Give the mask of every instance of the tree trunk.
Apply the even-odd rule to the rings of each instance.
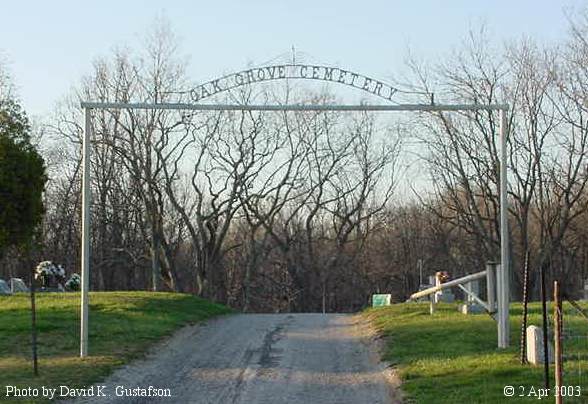
[[[155,229],[152,225],[151,244],[151,250],[150,248],[151,256],[151,270],[152,290],[155,292],[160,289],[160,274],[161,270],[160,265],[159,254],[160,246],[159,237]]]

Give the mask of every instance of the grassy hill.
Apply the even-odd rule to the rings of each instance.
[[[198,322],[214,316],[229,313],[229,308],[186,294],[142,292],[90,292],[89,337],[89,358],[79,359],[79,293],[37,293],[37,314],[40,376],[36,378],[32,375],[30,335],[31,314],[29,297],[26,293],[0,297],[0,389],[0,400],[6,400],[4,386],[32,387],[65,385],[72,386],[86,386],[103,378],[115,368],[144,353],[151,345],[180,327]]]
[[[497,349],[496,323],[487,314],[465,315],[457,312],[455,304],[438,304],[434,315],[430,316],[428,303],[402,303],[383,308],[368,309],[364,313],[376,326],[386,338],[386,351],[383,358],[395,366],[403,382],[402,388],[409,402],[422,403],[530,403],[538,400],[531,387],[539,394],[538,389],[543,388],[543,366],[520,365],[519,360],[519,345],[522,304],[511,304],[511,329],[510,348],[505,350]],[[588,403],[588,321],[581,316],[566,302],[564,308],[565,331],[568,337],[564,339],[564,353],[567,359],[564,365],[564,386],[580,386],[583,397],[565,398],[566,403]],[[530,303],[529,325],[541,326],[541,308],[539,303]],[[504,397],[504,386],[515,386],[515,397]],[[553,365],[550,370],[551,388],[554,386]],[[549,398],[542,398],[552,403],[554,399],[552,390]]]

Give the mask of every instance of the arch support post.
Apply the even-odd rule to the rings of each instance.
[[[507,180],[507,135],[508,131],[507,124],[507,109],[502,107],[499,111],[500,163],[500,232],[501,262],[497,272],[498,330],[498,348],[507,348],[509,345],[510,334],[509,315],[510,291],[510,268],[509,245],[508,219]]]
[[[88,316],[89,294],[90,260],[90,228],[91,224],[90,211],[91,198],[90,191],[90,156],[91,122],[91,108],[84,108],[84,115],[85,119],[82,150],[82,163],[83,167],[82,176],[82,232],[81,255],[81,306],[80,351],[80,357],[85,358],[88,354]]]

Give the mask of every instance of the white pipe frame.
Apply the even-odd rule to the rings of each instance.
[[[412,294],[409,298],[409,300],[412,300],[427,296],[434,293],[439,291],[466,283],[483,278],[487,276],[487,271],[482,271],[474,274],[467,275],[463,277],[446,282],[436,286],[434,286]]]
[[[474,293],[470,290],[465,287],[461,284],[457,285],[460,289],[475,301],[479,304],[484,307],[485,310],[489,313],[491,313],[490,306],[485,302],[481,299]]]
[[[88,316],[90,269],[90,206],[91,202],[90,173],[91,110],[104,109],[121,109],[218,111],[418,111],[429,112],[452,111],[474,111],[478,110],[499,111],[500,127],[501,163],[500,178],[500,207],[501,267],[497,274],[498,320],[498,347],[503,348],[508,347],[509,333],[508,320],[509,284],[510,274],[509,269],[507,183],[507,142],[506,117],[509,107],[505,104],[424,104],[375,105],[365,104],[341,105],[317,105],[295,104],[273,105],[209,104],[163,103],[153,103],[81,102],[81,106],[84,111],[85,122],[82,152],[83,169],[82,188],[82,229],[81,284],[81,313],[80,356],[85,358],[88,354]]]

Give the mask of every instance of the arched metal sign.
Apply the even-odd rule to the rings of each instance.
[[[188,94],[192,102],[198,102],[206,98],[234,88],[260,82],[282,79],[300,79],[317,80],[341,84],[356,88],[385,99],[391,101],[396,93],[408,93],[383,82],[342,68],[319,65],[293,64],[283,64],[281,65],[272,65],[253,68],[234,73],[209,81],[183,93]]]

